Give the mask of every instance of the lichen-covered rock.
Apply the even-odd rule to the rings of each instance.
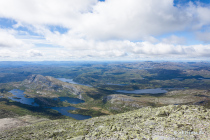
[[[208,140],[210,136],[210,110],[199,106],[171,105],[157,108],[145,107],[137,110],[115,115],[103,116],[81,121],[71,120],[61,120],[49,121],[38,123],[33,125],[12,130],[5,131],[0,133],[0,139],[63,139],[76,139],[80,140],[87,139],[93,140],[104,139],[121,139],[150,140],[176,140],[189,139]]]

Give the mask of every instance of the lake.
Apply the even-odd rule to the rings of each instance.
[[[39,104],[38,104],[34,102],[34,98],[26,98],[24,92],[24,91],[18,89],[14,89],[10,91],[8,92],[10,92],[14,95],[16,95],[8,98],[14,101],[20,102],[20,103],[29,105],[37,107],[39,107]],[[67,106],[69,107],[47,107],[45,108],[50,108],[55,110],[57,111],[63,115],[71,117],[78,120],[82,120],[91,118],[91,116],[84,115],[78,114],[73,114],[68,112],[68,110],[72,110],[79,109],[71,106]],[[74,104],[84,103],[85,101],[80,99],[67,97],[57,97],[59,98],[54,98],[55,100],[66,101],[69,103]]]
[[[63,115],[71,117],[78,120],[82,120],[91,118],[91,116],[89,116],[78,114],[72,114],[67,111],[70,110],[74,110],[79,109],[71,106],[68,107],[52,107],[50,108],[56,110]]]
[[[159,94],[163,93],[161,94],[166,93],[169,91],[159,88],[155,88],[157,89],[149,89],[135,90],[130,91],[126,90],[117,90],[115,91],[121,93],[136,94]]]
[[[73,84],[84,85],[84,86],[93,87],[91,85],[81,84],[73,81],[73,79],[59,78],[55,78],[63,82],[65,82]]]
[[[14,89],[8,92],[13,93],[11,94],[16,95],[8,98],[14,101],[20,102],[20,103],[29,105],[38,107],[39,105],[40,104],[36,104],[34,101],[34,98],[26,98],[24,92],[24,91],[16,89]]]

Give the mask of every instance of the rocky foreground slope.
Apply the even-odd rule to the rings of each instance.
[[[140,140],[145,139],[168,140],[195,139],[206,140],[210,138],[210,110],[200,106],[175,105],[166,106],[157,108],[146,107],[137,110],[121,114],[92,118],[87,120],[80,121],[72,120],[63,120],[47,121],[16,129],[0,132],[0,139],[54,139],[78,139],[76,140],[88,139],[92,140],[97,139],[133,139]]]

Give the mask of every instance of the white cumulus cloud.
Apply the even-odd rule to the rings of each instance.
[[[197,38],[201,41],[205,42],[206,43],[210,43],[210,32],[200,32],[196,34]]]
[[[106,0],[102,2],[95,0],[11,0],[0,0],[0,18],[4,18],[16,21],[16,24],[11,27],[13,29],[4,29],[0,26],[0,48],[2,52],[1,57],[14,57],[23,59],[25,57],[33,59],[37,58],[49,60],[65,59],[94,58],[132,59],[145,57],[146,58],[168,58],[166,57],[179,58],[209,57],[210,52],[210,48],[208,44],[186,45],[187,39],[186,37],[172,35],[176,32],[180,32],[197,33],[197,39],[206,43],[210,42],[209,31],[201,32],[205,27],[210,25],[210,6],[199,3],[196,5],[191,2],[185,5],[175,7],[172,0]],[[60,33],[58,29],[52,32],[51,27],[54,28],[58,27],[63,28],[65,32]],[[24,28],[24,34],[21,34],[21,28]],[[163,38],[158,36],[169,34]],[[25,52],[27,53],[24,55],[20,53]]]
[[[163,43],[170,44],[185,44],[186,43],[186,39],[184,37],[180,37],[173,35],[167,38],[163,38],[162,41]]]
[[[43,53],[38,50],[36,50],[30,49],[32,50],[28,50],[27,53],[29,57],[36,57],[43,56]]]
[[[3,29],[0,28],[0,49],[1,47],[10,48],[19,48],[30,47],[31,45],[32,44],[28,44],[23,41],[22,40],[15,37],[16,32],[15,30],[11,30]]]

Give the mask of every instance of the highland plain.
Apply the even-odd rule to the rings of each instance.
[[[6,62],[1,62],[0,75],[0,112],[1,110],[0,119],[1,124],[0,129],[0,139],[70,139],[74,138],[79,139],[190,139],[208,139],[209,135],[210,93],[210,62],[157,62],[147,61],[145,62]]]

